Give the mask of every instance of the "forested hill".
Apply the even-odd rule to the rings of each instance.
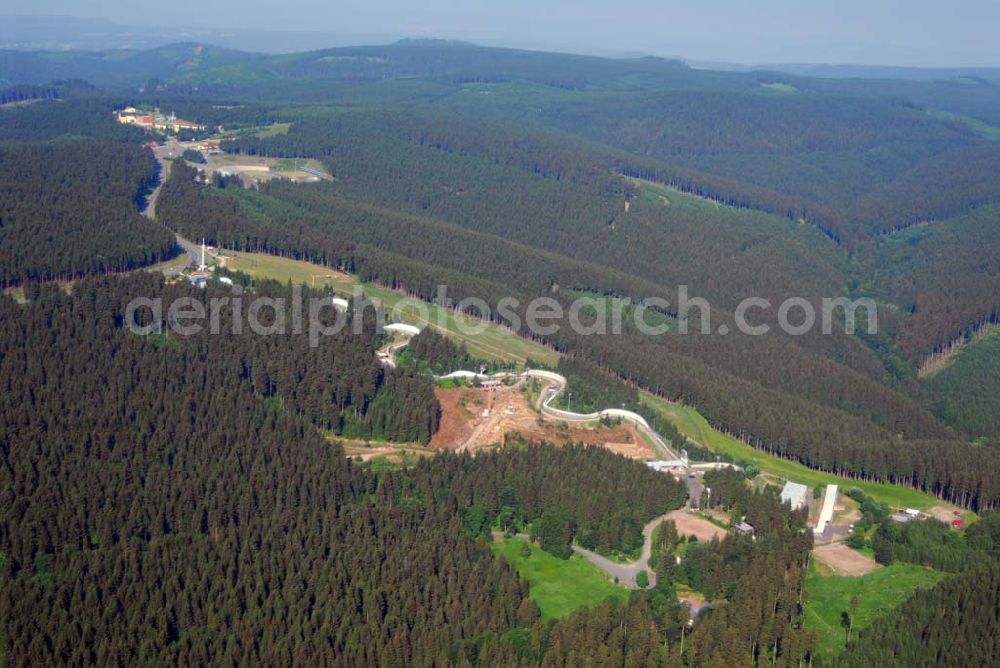
[[[998,237],[991,212],[1000,198],[994,120],[979,108],[1000,88],[986,85],[920,89],[924,102],[868,84],[823,80],[787,80],[760,73],[713,73],[657,61],[622,61],[480,48],[461,44],[403,44],[266,57],[182,45],[127,59],[133,71],[162,78],[152,89],[129,88],[128,97],[48,100],[0,109],[0,141],[32,141],[75,135],[130,142],[144,141],[142,130],[115,123],[109,109],[127,99],[173,110],[210,127],[245,128],[227,147],[232,151],[324,159],[345,185],[377,206],[396,205],[474,226],[485,206],[504,227],[487,230],[550,251],[571,246],[576,231],[549,224],[574,217],[585,223],[587,235],[619,230],[612,253],[584,245],[586,261],[610,262],[661,281],[708,284],[732,302],[734,284],[746,292],[774,292],[778,284],[793,292],[852,292],[890,302],[900,315],[888,314],[899,348],[881,352],[912,366],[995,319],[995,273],[987,258]],[[614,178],[615,172],[661,183],[729,206],[712,214],[722,223],[703,244],[692,244],[686,227],[661,226],[641,202],[632,201],[631,226],[621,228],[623,199],[581,205],[580,192],[557,192],[550,181],[569,181],[610,195],[666,202],[671,198]],[[348,68],[391,68],[397,59],[412,66],[435,58],[479,74],[373,78]],[[425,184],[391,187],[379,174],[409,171],[419,162],[435,165]],[[552,79],[570,64],[594,79],[583,89],[563,89]],[[813,225],[842,248],[838,250],[805,231],[780,231],[775,218]],[[219,62],[218,75],[227,88],[171,86],[210,71]],[[248,129],[278,122],[291,123],[289,134],[260,138]],[[671,256],[639,264],[633,249],[672,248]],[[488,175],[476,162],[484,159],[508,166],[507,174]],[[737,258],[718,272],[716,257]],[[913,226],[916,240],[910,249],[904,235]],[[478,211],[452,194],[477,200]],[[525,71],[500,75],[495,71],[514,67]],[[540,178],[527,180],[516,169]],[[934,233],[923,242],[927,224]],[[488,179],[492,193],[481,190]]]
[[[221,334],[129,333],[122,326],[127,304],[133,297],[208,300],[222,296],[216,290],[164,285],[159,277],[143,274],[80,280],[71,296],[52,285],[31,292],[25,306],[0,296],[0,655],[8,665],[264,662],[352,665],[472,663],[486,651],[510,658],[519,652],[508,631],[534,638],[537,663],[549,651],[548,628],[513,569],[492,557],[483,540],[500,515],[525,526],[545,517],[565,549],[578,531],[598,533],[619,551],[638,544],[643,523],[685,502],[685,485],[600,448],[531,446],[514,453],[484,453],[475,458],[443,455],[407,471],[383,474],[354,464],[319,433],[347,412],[363,423],[383,404],[396,423],[371,422],[373,436],[403,439],[435,418],[430,381],[410,377],[405,391],[375,363],[376,330],[367,315],[359,336],[349,327],[309,349],[305,335],[250,336],[230,333],[232,311],[224,309]],[[679,625],[675,616],[656,620],[653,645],[619,650],[662,654],[676,641]],[[765,631],[753,621],[741,627],[732,649]],[[288,290],[264,284],[256,296],[289,297]],[[675,605],[658,594],[661,607]],[[596,659],[604,644],[590,649]]]
[[[919,591],[887,619],[878,621],[861,635],[859,640],[849,645],[846,653],[836,662],[837,666],[865,668],[875,665],[948,666],[991,665],[1000,653],[997,643],[1000,627],[996,606],[1000,593],[1000,567],[994,566],[953,578],[929,591]]]
[[[125,271],[173,257],[177,252],[173,234],[140,215],[139,207],[159,176],[158,167],[150,152],[137,146],[92,142],[69,142],[52,145],[20,145],[0,148],[0,288],[29,281],[77,278],[88,274]]]
[[[28,84],[22,84],[0,89],[0,106],[4,105],[58,99],[74,99],[99,96],[102,92],[91,84],[82,80],[69,80],[65,81],[52,81],[44,85]]]
[[[198,187],[189,168],[175,168],[157,207],[164,224],[189,236],[205,237],[230,248],[284,253],[356,272],[362,277],[432,300],[443,283],[454,300],[476,295],[495,305],[503,297],[555,296],[567,305],[579,294],[627,296],[637,301],[654,294],[675,303],[677,284],[712,301],[715,327],[722,321],[735,332],[727,311],[749,294],[778,301],[796,294],[818,297],[845,292],[848,270],[841,248],[812,228],[751,210],[725,207],[670,190],[634,182],[598,168],[606,156],[593,145],[553,133],[528,135],[533,141],[522,145],[510,124],[475,123],[465,118],[408,121],[398,113],[339,111],[331,116],[299,122],[286,134],[264,139],[247,137],[224,144],[229,151],[279,156],[306,155],[321,159],[337,180],[331,184],[299,185],[273,181],[256,189]],[[617,336],[578,336],[565,328],[545,340],[560,350],[585,358],[605,371],[657,393],[697,406],[716,426],[772,452],[833,472],[913,485],[965,505],[988,509],[1000,499],[991,474],[998,462],[996,452],[961,444],[922,404],[919,388],[903,377],[890,380],[885,364],[894,361],[891,341],[877,353],[838,328],[830,335],[787,337],[777,332],[768,336],[643,336],[629,328]]]
[[[814,545],[804,510],[791,511],[772,486],[746,483],[755,467],[708,472],[700,505],[718,523],[753,523],[753,536],[734,531],[713,542],[681,541],[677,526],[666,522],[650,539],[656,587],[545,622],[527,582],[490,550],[494,530],[530,534],[518,561],[572,557],[574,543],[612,558],[636,552],[646,523],[684,505],[690,484],[603,449],[518,442],[470,456],[440,452],[406,468],[345,459],[338,438],[426,443],[439,427],[439,390],[428,373],[472,363],[464,350],[427,334],[416,339],[397,369],[379,365],[374,352],[387,341],[370,312],[347,314],[351,326],[312,345],[306,334],[237,331],[234,297],[284,299],[295,290],[267,280],[225,287],[212,277],[204,290],[137,269],[175,253],[173,233],[239,252],[264,252],[316,263],[416,298],[482,298],[492,312],[470,311],[549,346],[578,391],[573,403],[638,407],[640,389],[696,408],[714,427],[768,453],[847,478],[905,485],[984,514],[962,531],[931,519],[864,529],[880,562],[902,559],[939,569],[989,568],[1000,523],[985,511],[1000,507],[1000,450],[986,438],[1000,390],[991,377],[967,384],[995,349],[984,336],[936,379],[919,378],[916,367],[927,354],[946,355],[998,321],[1000,285],[999,87],[987,82],[835,80],[768,72],[713,72],[653,58],[618,60],[422,41],[271,56],[185,43],[142,52],[0,53],[0,79],[13,84],[0,111],[0,287],[17,285],[19,301],[0,293],[0,665],[102,664],[801,666],[816,658],[802,593]],[[996,572],[954,576],[865,630],[843,655],[848,664],[949,663],[949,633],[977,664],[996,664]],[[207,128],[186,131],[157,200],[155,222],[138,212],[158,173],[145,129],[116,122],[112,111],[127,105],[176,113]],[[177,315],[143,315],[154,331],[139,335],[125,327],[127,304],[136,297],[191,300],[221,314],[219,328],[186,336],[162,327]],[[779,303],[823,312],[822,299],[878,299],[879,330],[851,333],[839,312],[801,336],[779,329]],[[529,331],[529,303],[539,296],[564,308],[589,297],[575,330],[565,318],[557,332]],[[330,178],[281,179],[292,159],[308,159]],[[272,301],[257,322],[296,322],[294,304]],[[754,336],[736,326],[748,296],[765,301],[742,315],[771,332]],[[709,603],[693,621],[677,599],[680,587]],[[600,314],[622,307],[621,330],[594,327]],[[644,314],[651,333],[632,320],[648,296],[667,300]],[[50,85],[80,77],[101,88]],[[680,304],[685,294],[703,301],[686,315]]]
[[[851,256],[853,274],[834,278],[859,293],[891,302],[902,314],[898,341],[907,365],[942,350],[994,316],[992,264],[968,261],[952,224],[1000,202],[996,137],[1000,135],[1000,87],[986,83],[811,78],[772,72],[713,72],[655,59],[620,60],[486,48],[435,42],[345,48],[279,56],[243,54],[189,44],[132,54],[86,54],[58,60],[134,77],[116,90],[128,98],[167,108],[212,127],[257,127],[278,121],[291,124],[289,135],[261,138],[247,131],[229,146],[233,150],[288,156],[320,156],[345,177],[371,179],[384,169],[407,169],[418,159],[446,166],[427,149],[495,160],[551,179],[599,180],[615,190],[610,171],[667,185],[733,207],[753,209],[820,230]],[[942,247],[932,249],[926,266],[914,261],[915,277],[893,257],[884,276],[874,264],[892,236],[929,223],[941,229]],[[450,174],[436,177],[442,190],[430,192],[382,187],[375,202],[382,207],[391,199],[455,218],[457,201],[443,201],[442,194],[469,191],[476,178],[455,185]],[[552,194],[549,208],[504,215],[508,225],[521,225],[522,242],[553,248],[555,232],[538,218],[580,214],[574,200],[560,200]],[[37,123],[47,126],[56,110],[86,100],[0,111],[0,137],[31,138]],[[339,111],[377,111],[363,121],[382,128],[384,136],[369,131],[364,139],[381,145],[392,132],[421,147],[401,156],[352,143],[361,114],[342,118],[322,105],[333,105]],[[781,269],[784,283],[795,287],[832,276],[824,245],[801,234],[797,253],[808,246],[810,271]],[[628,230],[633,245],[663,244],[691,257],[700,251],[664,236],[664,227]],[[759,262],[785,264],[791,248],[757,239],[747,249],[772,251]],[[613,227],[621,212],[603,205],[583,213]],[[739,281],[753,291],[770,272],[748,273],[739,269]],[[977,228],[977,249],[993,247],[994,225]],[[519,198],[494,198],[488,206],[519,207]],[[931,271],[969,289],[944,289]],[[35,71],[10,61],[10,75]],[[633,261],[627,250],[614,253],[622,264]],[[712,269],[710,256],[688,266]],[[941,301],[945,293],[960,301],[952,308]],[[572,159],[565,159],[567,141],[575,142]],[[102,133],[127,131],[104,126]],[[35,54],[43,65],[51,55]],[[982,268],[987,281],[976,283]]]
[[[996,153],[986,148],[1000,125],[1000,87],[986,83],[812,78],[777,72],[726,72],[692,69],[679,62],[654,58],[617,59],[493,48],[430,40],[276,55],[243,53],[200,44],[177,44],[147,51],[58,53],[0,52],[0,77],[17,83],[42,85],[55,79],[72,77],[88,80],[116,94],[168,102],[184,98],[384,105],[428,106],[559,129],[628,153],[621,165],[710,196],[812,223],[840,242],[852,244],[871,235],[964,211],[970,203],[994,202],[1000,195],[990,174],[996,171]]]
[[[940,72],[935,76],[896,76],[889,70],[836,79],[804,69],[792,70],[690,68],[682,61],[655,57],[611,58],[479,46],[465,42],[428,39],[404,39],[392,44],[342,47],[279,55],[243,52],[202,43],[178,43],[146,50],[74,51],[0,51],[0,78],[15,83],[44,84],[53,80],[82,79],[106,88],[121,90],[154,82],[159,86],[197,87],[200,92],[243,89],[263,82],[274,83],[302,80],[431,78],[475,82],[528,81],[569,90],[600,89],[634,90],[645,89],[755,90],[763,86],[845,95],[910,99],[921,105],[947,97],[945,110],[978,116],[989,111],[998,94],[975,68]]]
[[[899,665],[904,666],[977,666],[996,665],[1000,651],[1000,564],[1000,514],[994,512],[985,515],[959,538],[942,525],[931,520],[902,527],[883,525],[876,535],[875,550],[880,562],[899,560],[960,572],[930,589],[919,591],[890,614],[860,632],[856,638],[848,643],[845,653],[834,662],[839,666]]]
[[[294,346],[291,337],[134,335],[121,328],[126,302],[135,297],[205,297],[194,288],[166,288],[159,277],[143,275],[80,282],[71,298],[55,288],[44,288],[24,307],[0,298],[0,376],[4,384],[0,409],[0,507],[0,632],[6,665],[139,663],[159,661],[199,665],[239,657],[255,663],[279,656],[301,663],[383,663],[395,652],[424,664],[450,647],[511,623],[526,592],[515,576],[455,531],[456,516],[432,507],[413,508],[385,495],[368,498],[380,485],[357,469],[305,419],[317,418],[310,405],[328,419],[345,410],[362,415],[387,387],[374,360],[373,325],[357,337],[349,332],[315,349]],[[422,640],[404,641],[414,622],[398,614],[414,602],[439,596],[451,605],[448,619],[421,620]],[[434,417],[427,404],[414,403],[426,425]],[[399,566],[425,564],[418,579]],[[376,636],[390,642],[358,641]],[[406,436],[387,429],[385,437]]]

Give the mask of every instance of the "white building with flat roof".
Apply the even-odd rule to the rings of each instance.
[[[792,509],[796,510],[806,505],[809,488],[805,485],[789,481],[785,483],[781,496],[782,501],[790,504]]]
[[[828,484],[826,488],[823,504],[814,529],[814,534],[818,536],[823,534],[829,524],[832,520],[836,501],[838,494],[838,486],[834,484]]]

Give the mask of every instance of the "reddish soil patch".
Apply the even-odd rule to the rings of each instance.
[[[441,426],[429,444],[433,448],[473,451],[494,445],[513,437],[536,441],[545,441],[560,445],[571,441],[603,446],[628,457],[638,459],[653,459],[655,454],[631,425],[600,426],[595,428],[573,425],[562,428],[558,422],[541,417],[528,403],[523,392],[518,387],[502,387],[491,393],[478,388],[435,388],[435,394],[442,408]]]
[[[434,387],[434,393],[442,409],[439,429],[432,438],[429,444],[431,448],[454,449],[466,441],[472,432],[472,423],[474,416],[479,414],[485,405],[482,401],[481,393],[460,389],[445,389]]]
[[[726,536],[727,531],[704,519],[696,516],[684,510],[677,510],[667,515],[667,518],[675,522],[677,528],[678,534],[683,536],[694,535],[700,542],[709,542],[714,537],[718,537],[720,540]]]
[[[842,543],[833,543],[813,548],[813,555],[822,563],[827,566],[837,575],[850,576],[861,576],[878,568],[878,564],[872,559],[850,548]]]
[[[631,459],[650,459],[653,455],[648,445],[641,439],[636,441],[626,442],[603,442],[603,447],[615,453]],[[579,439],[585,441],[588,439]]]

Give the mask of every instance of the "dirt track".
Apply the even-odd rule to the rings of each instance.
[[[813,548],[813,556],[833,571],[836,575],[849,576],[861,576],[878,568],[878,564],[872,559],[848,547],[842,543],[832,543]]]
[[[717,536],[720,540],[725,537],[727,532],[722,528],[706,520],[696,516],[684,510],[677,510],[668,514],[665,518],[675,522],[677,528],[678,534],[683,536],[694,535],[699,541],[706,542],[710,541]]]

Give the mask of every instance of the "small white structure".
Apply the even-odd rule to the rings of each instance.
[[[332,303],[335,310],[343,311],[347,311],[349,306],[348,300],[340,297],[332,297]]]
[[[234,281],[230,278],[225,276],[220,276],[218,279],[220,283],[230,286],[232,286]]]
[[[478,374],[472,371],[464,370],[457,370],[440,377],[442,379],[455,379],[470,380],[478,378],[485,379],[489,377],[484,374]]]
[[[781,501],[791,505],[792,510],[796,510],[805,506],[807,501],[808,487],[805,485],[789,481],[784,484],[781,494]]]
[[[917,518],[921,514],[919,510],[911,508],[907,508],[903,511],[911,517]]]
[[[655,460],[651,461],[646,461],[646,466],[655,471],[660,472],[668,471],[672,469],[684,466],[684,462],[680,460]]]
[[[421,330],[417,327],[406,323],[394,323],[383,326],[384,331],[392,333],[399,333],[411,336],[415,336],[419,334]]]

